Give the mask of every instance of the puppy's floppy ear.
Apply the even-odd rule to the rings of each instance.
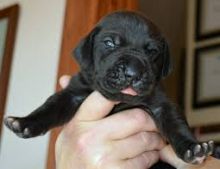
[[[172,65],[170,53],[168,45],[166,41],[164,39],[163,41],[163,52],[162,56],[163,54],[162,62],[162,66],[161,77],[163,78],[169,75],[173,69],[173,65]]]
[[[100,31],[100,29],[99,27],[95,27],[84,39],[82,39],[76,47],[73,52],[73,54],[76,60],[80,65],[82,69],[86,68],[91,65],[93,64],[93,48],[94,38],[96,34]]]

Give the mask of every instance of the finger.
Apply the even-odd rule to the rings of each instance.
[[[60,86],[63,88],[67,87],[70,81],[71,77],[71,76],[68,75],[64,75],[60,77],[59,82]]]
[[[171,165],[176,168],[186,164],[187,163],[183,162],[180,158],[178,158],[170,145],[168,145],[162,149],[159,153],[160,155],[160,159],[165,162]]]
[[[115,102],[108,100],[98,92],[96,91],[93,92],[93,93],[88,96],[84,102],[83,102],[78,110],[74,119],[76,120],[83,121],[92,121],[101,119],[111,112],[112,108],[115,106],[116,102]]]
[[[153,151],[162,149],[165,145],[165,144],[163,140],[158,133],[152,132],[143,132],[136,134],[125,139],[121,140],[113,141],[113,149],[118,151],[116,151],[112,152],[116,154],[113,155],[117,158],[124,159],[132,158],[144,153],[144,152],[149,151]]]
[[[146,152],[138,156],[137,156],[134,158],[126,160],[125,163],[121,164],[124,165],[120,168],[133,169],[137,168],[140,169],[145,169],[149,168],[156,163],[159,159],[159,155],[157,151],[149,151],[151,152]]]
[[[105,130],[105,137],[111,139],[120,139],[125,138],[129,136],[137,133],[143,131],[157,131],[157,129],[154,122],[150,116],[144,111],[140,109],[131,109],[129,110],[125,110],[110,116],[109,117],[104,119],[99,123],[100,127],[99,126],[100,130]]]

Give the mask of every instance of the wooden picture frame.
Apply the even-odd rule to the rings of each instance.
[[[219,90],[220,82],[220,44],[214,44],[216,45],[212,45],[200,48],[195,49],[194,73],[194,77],[193,98],[193,107],[196,108],[219,106],[220,104],[220,88]]]
[[[4,9],[0,10],[0,57],[0,135],[1,133],[2,123],[4,114],[8,87],[9,81],[10,72],[12,60],[14,44],[15,42],[16,31],[18,19],[19,11],[19,7],[16,3],[16,5],[11,6]]]
[[[219,20],[220,16],[220,1],[218,0],[196,0],[196,21],[195,30],[196,40],[203,40],[218,37],[220,37],[220,24]]]
[[[187,29],[186,34],[187,32],[186,45],[186,59],[185,57],[186,62],[184,86],[184,105],[183,109],[186,116],[188,122],[190,126],[195,128],[205,126],[211,126],[220,124],[220,105],[213,103],[201,103],[197,104],[196,97],[197,93],[195,91],[200,84],[199,81],[201,77],[196,77],[201,66],[199,62],[201,58],[198,56],[196,57],[195,55],[199,55],[198,51],[202,51],[202,47],[203,48],[214,46],[220,43],[219,38],[207,39],[201,41],[197,41],[195,37],[196,15],[196,11],[199,0],[187,0]],[[218,139],[220,139],[220,135],[217,135]],[[216,136],[213,140],[217,140]],[[208,138],[214,138],[212,136]]]

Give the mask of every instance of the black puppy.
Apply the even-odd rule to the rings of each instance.
[[[159,82],[171,72],[171,66],[168,45],[155,25],[143,16],[139,14],[131,12],[116,12],[103,18],[86,38],[81,41],[74,51],[74,55],[76,59],[81,67],[81,71],[77,75],[73,76],[70,83],[67,88],[49,97],[44,104],[27,116],[22,118],[14,117],[6,117],[5,124],[20,137],[27,138],[37,136],[43,134],[52,128],[63,124],[67,122],[72,118],[82,102],[92,91],[97,90],[103,94],[107,98],[113,100],[120,101],[120,104],[113,109],[112,114],[122,110],[136,107],[141,108],[150,113],[161,133],[173,147],[179,157],[185,161],[191,163],[199,163],[207,156],[211,154],[213,150],[213,141],[201,143],[197,141],[190,131],[189,127],[183,115],[179,113],[175,105],[170,102],[160,87]]]

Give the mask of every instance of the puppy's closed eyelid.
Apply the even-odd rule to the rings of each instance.
[[[104,40],[107,39],[111,39],[116,45],[120,45],[122,41],[122,39],[121,34],[120,34],[116,32],[105,32],[102,36],[101,34],[101,38]]]
[[[116,45],[120,45],[122,40],[121,39],[121,38],[117,36],[117,37],[114,38],[114,41]]]
[[[105,36],[103,39],[103,41],[115,41],[113,40],[114,38],[110,36]]]
[[[143,45],[145,46],[143,47],[146,53],[149,54],[157,54],[159,51],[159,49],[156,45],[152,44],[145,44],[147,45]]]

